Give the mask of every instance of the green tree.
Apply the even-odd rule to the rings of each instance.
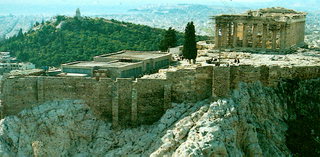
[[[186,60],[187,58],[190,64],[191,62],[192,59],[194,64],[195,63],[197,55],[196,40],[195,32],[195,28],[193,24],[193,22],[189,22],[186,27],[185,32],[185,39],[183,47],[183,56]]]
[[[67,17],[62,15],[58,15],[57,17],[56,15],[56,24],[58,24],[62,21],[66,20]]]
[[[17,56],[19,60],[28,60],[30,57],[28,53],[20,52],[20,54],[19,52]]]
[[[23,32],[21,27],[17,35],[18,38],[22,38],[23,36]]]
[[[40,24],[41,23],[37,22],[33,25],[35,26],[39,26]]]
[[[177,42],[176,31],[170,27],[165,33],[163,39],[161,40],[160,45],[159,47],[162,52],[168,51],[168,49],[173,47],[177,46]]]

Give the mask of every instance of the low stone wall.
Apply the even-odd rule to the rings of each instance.
[[[260,81],[267,86],[276,86],[280,79],[288,79],[297,78],[302,80],[316,78],[320,77],[320,67],[315,66],[284,68],[276,66],[272,67],[262,66],[261,67],[247,66],[217,67],[213,66],[206,66],[193,69],[183,69],[172,72],[167,72],[167,79],[139,79],[135,80],[129,79],[117,79],[116,81],[105,78],[97,80],[93,78],[73,77],[45,77],[41,76],[37,77],[19,77],[5,78],[1,85],[2,101],[1,117],[16,114],[23,110],[40,104],[49,101],[69,99],[80,99],[85,101],[93,110],[97,116],[108,121],[112,122],[114,126],[134,126],[144,124],[151,124],[158,120],[170,106],[172,102],[193,102],[212,97],[227,97],[233,89],[238,88],[238,83],[243,82],[249,83],[252,82]]]

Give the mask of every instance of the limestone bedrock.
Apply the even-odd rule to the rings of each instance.
[[[268,87],[263,87],[260,82],[252,84],[241,84],[239,89],[233,92],[232,96],[228,99],[221,99],[214,102],[207,100],[192,103],[172,104],[172,108],[167,110],[160,120],[152,125],[120,130],[112,130],[111,124],[96,118],[88,106],[83,101],[75,100],[68,100],[49,102],[43,104],[23,111],[15,116],[10,116],[6,117],[0,121],[0,156],[125,156],[129,155],[148,156],[288,156],[290,153],[285,144],[285,133],[287,129],[287,124],[283,121],[287,118],[286,105],[282,104],[279,97],[273,89]]]

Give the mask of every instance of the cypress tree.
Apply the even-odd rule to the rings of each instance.
[[[194,64],[197,56],[196,39],[195,32],[195,28],[193,24],[193,22],[189,22],[186,27],[185,32],[185,39],[183,47],[183,54],[184,58],[188,59],[190,64],[191,62],[192,59]]]
[[[21,27],[17,35],[18,38],[22,38],[24,36],[23,33],[22,29]]]
[[[170,48],[177,46],[177,44],[176,31],[170,27],[166,32],[165,31],[164,37],[161,41],[159,47],[162,52],[164,52],[168,50]]]

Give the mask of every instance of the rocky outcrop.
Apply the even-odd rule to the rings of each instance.
[[[227,99],[222,99],[212,102],[205,100],[194,104],[190,103],[176,104],[172,104],[172,108],[165,113],[160,120],[152,125],[120,130],[115,130],[111,128],[111,124],[107,123],[96,118],[88,106],[81,101],[71,100],[47,103],[22,112],[19,115],[7,117],[0,121],[0,151],[1,155],[18,156],[95,156],[124,156],[128,155],[153,156],[289,156],[290,152],[286,145],[286,132],[288,128],[286,121],[288,118],[288,109],[283,97],[277,90],[270,88],[264,87],[259,83],[252,84],[240,84],[240,88],[234,91],[231,97]]]
[[[288,80],[284,82],[279,86],[278,91],[279,94],[282,95],[284,104],[287,104],[288,108],[288,114],[289,116],[287,122],[289,128],[286,134],[287,138],[286,144],[291,151],[294,156],[320,156],[320,96],[320,79],[314,79],[310,80],[303,81],[299,80]]]
[[[152,156],[161,156],[165,155],[180,156],[268,156],[286,156],[290,154],[285,144],[285,134],[287,126],[284,120],[287,116],[286,111],[286,106],[282,105],[278,97],[272,89],[263,87],[259,84],[250,85],[242,84],[240,90],[235,91],[231,99],[221,100],[204,106],[196,112],[184,118],[177,122],[172,130],[168,130],[162,139],[163,143],[161,147],[152,154]]]
[[[107,132],[109,131],[110,125],[103,122],[95,118],[87,105],[85,105],[80,101],[60,101],[58,102],[53,102],[44,104],[22,112],[17,116],[11,116],[1,120],[0,123],[1,128],[0,135],[0,152],[9,154],[11,156],[36,156],[65,156],[89,153],[94,147],[94,143],[93,139],[100,139],[95,135],[99,130],[103,129]]]
[[[195,104],[173,104],[173,109],[168,110],[161,120],[154,125],[122,130],[113,130],[110,124],[96,118],[88,106],[81,101],[75,100],[65,100],[67,101],[49,102],[25,111],[16,116],[10,116],[5,118],[0,121],[0,156],[54,156],[104,156],[102,155],[113,156],[139,154],[146,156],[150,154],[161,145],[161,137],[164,131],[180,118],[190,114],[209,102],[206,101]]]

